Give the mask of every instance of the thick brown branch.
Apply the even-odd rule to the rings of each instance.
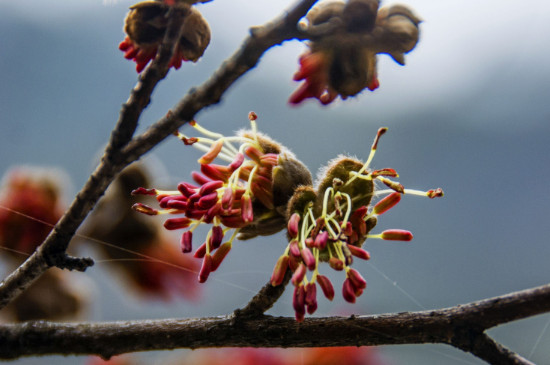
[[[448,344],[470,352],[494,364],[528,364],[523,359],[495,343],[482,333],[490,326],[550,311],[550,284],[494,298],[439,310],[365,316],[310,318],[299,324],[293,318],[271,317],[229,316],[193,319],[183,319],[98,323],[65,324],[41,322],[4,325],[0,326],[0,358],[8,359],[31,355],[60,354],[94,354],[106,357],[129,352],[181,348],[228,347],[307,347],[330,346],[358,346],[402,344],[439,343]],[[521,315],[513,314],[519,304],[522,308]],[[491,321],[483,321],[487,317],[492,317]],[[490,301],[494,307],[486,307]]]

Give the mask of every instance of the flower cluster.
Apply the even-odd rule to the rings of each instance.
[[[352,303],[360,296],[366,287],[366,282],[359,272],[351,267],[354,257],[367,261],[370,257],[368,252],[361,248],[367,238],[376,238],[388,240],[410,241],[413,235],[408,231],[397,229],[390,229],[377,234],[369,234],[376,225],[378,216],[386,212],[398,203],[402,195],[420,195],[432,198],[443,196],[442,189],[430,190],[426,192],[404,188],[401,184],[388,178],[398,176],[395,170],[389,168],[370,171],[368,167],[375,153],[380,136],[387,130],[381,127],[372,146],[370,156],[365,164],[353,158],[341,157],[336,159],[327,167],[317,188],[305,187],[298,189],[289,202],[287,215],[289,219],[287,228],[289,243],[283,255],[279,258],[272,275],[271,282],[274,286],[280,285],[288,268],[293,272],[291,281],[294,286],[293,304],[298,322],[303,320],[306,312],[313,314],[317,308],[317,283],[327,298],[332,301],[335,293],[331,282],[326,276],[319,274],[319,261],[327,262],[332,269],[345,272],[346,277],[342,287],[342,294],[345,300]],[[377,179],[390,189],[376,191],[374,183]],[[373,196],[387,195],[370,208]]]
[[[204,242],[196,249],[194,256],[203,260],[199,275],[199,282],[206,281],[210,273],[217,269],[230,250],[235,238],[248,239],[260,235],[269,235],[286,228],[286,204],[298,186],[311,184],[312,180],[309,171],[296,159],[292,153],[268,137],[257,132],[255,113],[249,113],[251,130],[243,131],[237,136],[227,137],[207,130],[194,121],[189,123],[205,137],[188,137],[180,133],[176,135],[187,145],[191,145],[206,152],[198,161],[200,165],[200,172],[192,172],[194,183],[181,182],[175,191],[166,191],[142,188],[135,189],[132,194],[155,195],[161,209],[156,209],[141,203],[134,204],[133,208],[139,212],[150,215],[166,214],[179,215],[179,217],[166,219],[164,227],[169,230],[186,229],[181,238],[181,251],[187,253],[193,250],[193,232],[200,224],[212,224]],[[229,164],[221,165],[213,163],[216,158],[224,160]],[[223,242],[229,230],[234,230],[227,241]]]
[[[378,234],[371,234],[379,217],[398,203],[403,195],[419,195],[434,198],[444,195],[441,189],[422,191],[404,188],[400,183],[390,179],[398,177],[397,171],[390,168],[370,170],[369,166],[375,154],[380,136],[386,132],[386,127],[379,130],[366,163],[347,157],[338,157],[320,174],[321,178],[315,189],[308,169],[287,150],[256,130],[256,114],[250,113],[251,130],[241,132],[238,136],[228,137],[206,130],[195,122],[190,124],[206,137],[188,137],[178,132],[177,136],[187,145],[192,145],[206,152],[199,160],[201,172],[192,172],[194,183],[181,182],[175,191],[140,188],[134,190],[132,194],[155,195],[161,209],[138,203],[134,204],[133,209],[148,215],[170,214],[179,216],[167,219],[163,225],[170,230],[185,229],[181,239],[181,250],[185,253],[192,251],[193,231],[201,224],[211,224],[206,239],[193,255],[203,260],[199,275],[199,282],[206,281],[210,273],[217,269],[230,250],[235,238],[246,239],[261,235],[271,235],[287,227],[288,245],[277,261],[271,277],[271,285],[276,286],[283,284],[287,271],[291,269],[294,288],[293,304],[298,322],[304,319],[306,311],[311,314],[317,310],[317,283],[329,301],[335,296],[334,288],[329,278],[319,273],[319,262],[326,262],[335,270],[345,272],[342,293],[345,300],[353,303],[366,287],[366,281],[357,270],[351,268],[354,258],[368,260],[370,254],[361,247],[368,238],[407,241],[413,239],[410,232],[398,229],[386,230]],[[375,190],[375,181],[385,184],[389,189]],[[227,165],[213,164],[216,158],[227,160]],[[371,208],[371,199],[383,196]],[[234,230],[228,240],[224,242],[229,230]],[[233,143],[241,144],[238,148]]]
[[[399,64],[404,65],[404,54],[412,50],[418,41],[418,25],[421,21],[409,9],[401,5],[396,5],[379,9],[379,0],[349,0],[345,2],[338,0],[333,0],[320,3],[311,9],[306,17],[308,23],[305,29],[312,39],[308,50],[299,59],[300,69],[294,76],[295,81],[305,81],[292,95],[288,101],[292,104],[298,104],[308,98],[316,98],[323,104],[329,104],[339,96],[343,99],[357,95],[366,88],[372,91],[379,87],[376,66],[377,53],[387,53]]]
[[[138,73],[142,71],[150,61],[154,59],[161,44],[168,24],[167,14],[171,6],[181,6],[186,8],[186,14],[182,26],[182,33],[171,61],[170,66],[179,69],[183,61],[189,61],[196,62],[204,53],[211,39],[210,27],[199,11],[184,2],[171,0],[173,1],[143,1],[132,6],[126,18],[124,30],[127,35],[118,48],[125,53],[123,57],[136,61],[136,69]],[[207,1],[193,1],[193,3]]]

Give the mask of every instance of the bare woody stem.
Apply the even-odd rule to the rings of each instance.
[[[496,343],[485,334],[486,330],[497,325],[550,311],[550,284],[502,296],[438,310],[364,316],[309,318],[300,323],[291,318],[264,316],[229,316],[187,319],[150,320],[140,321],[72,324],[68,323],[31,322],[20,324],[0,325],[0,359],[10,359],[31,355],[62,354],[95,354],[105,358],[128,352],[182,348],[235,347],[297,347],[362,346],[432,343],[447,344],[471,353],[492,364],[531,364],[526,360]]]
[[[75,232],[117,174],[126,166],[142,156],[205,107],[218,102],[226,90],[241,76],[256,65],[262,54],[272,46],[297,36],[296,23],[317,0],[301,0],[283,16],[273,22],[261,27],[245,40],[241,50],[223,63],[213,77],[204,84],[188,94],[176,107],[175,111],[152,126],[142,136],[132,139],[141,113],[149,103],[151,94],[157,83],[166,75],[176,42],[181,31],[181,25],[186,9],[177,7],[170,12],[170,20],[160,53],[140,78],[129,99],[122,107],[121,114],[101,162],[77,195],[71,205],[41,246],[17,269],[0,284],[0,310],[24,290],[50,267],[55,266],[63,268],[84,270],[93,264],[92,259],[83,259],[69,258],[66,253],[69,243]]]

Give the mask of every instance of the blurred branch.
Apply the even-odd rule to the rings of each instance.
[[[53,354],[74,355],[93,354],[106,358],[128,352],[182,348],[233,347],[314,347],[343,346],[371,346],[380,345],[434,343],[447,344],[471,353],[492,364],[531,364],[526,360],[498,344],[485,334],[486,330],[497,325],[550,311],[550,284],[489,299],[438,310],[364,316],[309,318],[300,323],[291,318],[264,316],[255,317],[234,315],[204,318],[73,324],[69,323],[37,322],[0,325],[0,359],[12,359],[24,356]]]
[[[161,50],[150,67],[145,70],[126,103],[122,107],[120,118],[113,132],[100,164],[91,175],[66,212],[44,242],[34,254],[0,284],[0,309],[4,307],[50,267],[57,265],[59,257],[64,257],[70,241],[77,229],[117,174],[126,166],[142,156],[205,107],[218,102],[225,91],[240,77],[255,66],[262,54],[272,46],[299,35],[296,24],[317,0],[302,0],[286,13],[272,22],[258,28],[247,38],[239,51],[223,63],[210,79],[196,89],[192,89],[186,97],[175,107],[174,111],[149,128],[143,135],[132,139],[141,113],[150,101],[150,96],[157,83],[166,75],[176,41],[179,37],[186,7],[174,7],[170,14],[170,19]],[[85,269],[92,260],[86,259],[83,265],[71,265],[67,268]]]

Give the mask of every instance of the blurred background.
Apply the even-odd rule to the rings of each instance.
[[[227,134],[248,125],[247,115],[252,109],[259,115],[258,128],[291,149],[314,173],[339,153],[366,158],[378,127],[388,126],[372,165],[376,168],[392,167],[400,173],[399,181],[411,189],[444,188],[445,198],[433,200],[406,195],[399,205],[380,219],[377,229],[400,228],[412,230],[415,239],[409,243],[366,242],[372,260],[354,264],[367,280],[368,288],[355,305],[348,305],[338,294],[332,303],[320,298],[316,316],[331,314],[369,314],[442,308],[541,285],[550,282],[549,208],[550,154],[550,5],[541,1],[465,1],[405,0],[422,18],[420,42],[401,67],[385,55],[379,56],[379,89],[324,107],[312,99],[295,108],[286,101],[298,84],[291,79],[305,46],[296,40],[270,50],[261,60],[260,65],[234,84],[220,103],[197,114],[197,120],[207,128]],[[124,37],[121,25],[131,1],[103,4],[101,0],[5,1],[0,1],[0,164],[1,175],[16,165],[30,165],[63,170],[67,176],[61,199],[70,202],[96,164],[124,103],[137,79],[134,63],[124,59],[117,46]],[[111,267],[101,243],[79,239],[78,252],[98,259],[98,263],[84,274],[71,272],[70,281],[87,290],[78,297],[88,303],[77,319],[102,321],[223,315],[243,306],[268,281],[275,262],[287,244],[283,234],[236,243],[224,263],[194,295],[169,299],[131,288]],[[265,23],[294,2],[287,0],[217,0],[198,7],[212,27],[212,41],[202,60],[173,71],[156,89],[151,104],[140,120],[140,132],[160,118],[192,87],[201,84],[240,44],[251,26]],[[489,332],[497,340],[537,364],[550,364],[550,314],[546,314],[494,328]],[[200,153],[171,137],[143,159],[154,175],[155,186],[168,187],[189,179]],[[482,364],[481,360],[442,344],[378,347],[379,364]],[[208,350],[139,354],[142,363],[163,363]],[[289,289],[269,314],[293,316]],[[50,357],[59,364],[84,364],[91,360],[85,357]],[[279,350],[301,363],[306,363],[303,350]],[[180,236],[162,232],[163,239],[178,248]],[[16,360],[17,364],[42,364],[47,358]],[[333,275],[337,291],[343,278]],[[119,268],[125,265],[124,257],[116,257]],[[2,272],[12,267],[2,262]],[[183,133],[196,134],[185,127]]]

